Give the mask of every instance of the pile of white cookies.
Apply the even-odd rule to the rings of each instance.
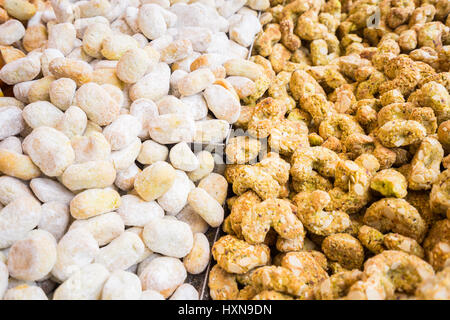
[[[269,7],[269,1],[235,0],[170,1],[166,0],[100,0],[80,1],[58,0],[47,1],[3,0],[2,5],[7,17],[0,26],[0,51],[4,63],[0,70],[0,82],[13,88],[14,97],[0,97],[0,299],[199,299],[199,292],[185,281],[188,274],[200,274],[206,269],[210,259],[210,245],[204,234],[209,227],[218,227],[224,219],[223,205],[227,195],[227,180],[215,171],[215,157],[222,157],[207,151],[192,152],[191,143],[209,144],[222,143],[240,114],[240,100],[257,91],[254,79],[245,76],[255,64],[246,60],[255,35],[262,29],[256,11]]]

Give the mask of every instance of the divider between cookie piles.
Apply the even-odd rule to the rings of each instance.
[[[211,254],[210,259],[207,267],[203,281],[202,289],[200,295],[200,299],[202,300],[206,299],[210,299],[208,287],[208,282],[209,272],[211,267],[211,263],[213,260]],[[233,124],[231,124],[230,129],[223,144],[213,144],[213,150],[217,150],[218,147],[222,152],[223,158],[222,158],[226,165],[226,159],[225,148],[228,144],[228,142],[233,132]],[[221,232],[222,224],[216,228],[216,230],[213,235],[212,242],[209,244],[214,244],[218,238]],[[255,39],[256,39],[257,35],[255,36],[250,47],[249,46],[249,51],[247,57],[248,61],[252,55],[253,48]],[[261,11],[257,10],[258,14],[257,17],[259,21],[261,15]],[[225,202],[223,206],[226,211],[227,209]]]

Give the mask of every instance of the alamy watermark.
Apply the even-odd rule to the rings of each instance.
[[[366,23],[367,27],[370,28],[379,28],[380,24],[380,20],[381,14],[380,8],[377,6],[374,13],[367,18]]]

